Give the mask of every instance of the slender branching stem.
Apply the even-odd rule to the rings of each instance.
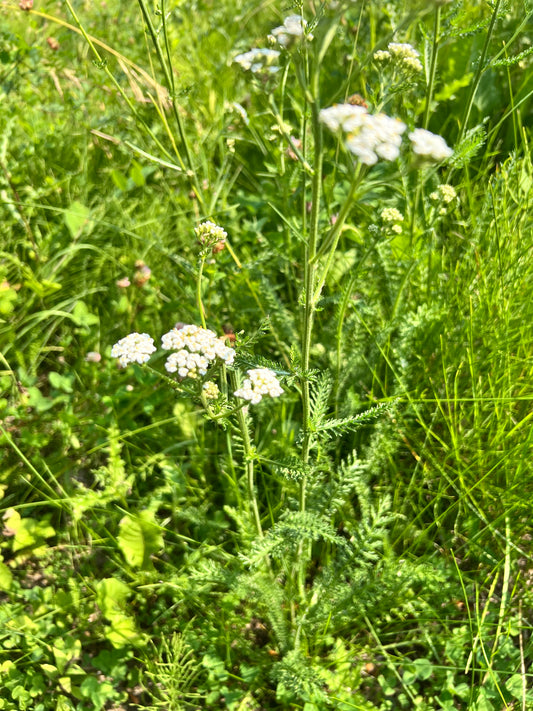
[[[205,310],[202,299],[202,285],[203,271],[205,263],[205,255],[200,255],[199,262],[197,279],[196,286],[196,298],[197,306],[202,326],[205,330],[206,326]]]
[[[163,20],[162,25],[163,33],[166,49],[167,59],[166,58],[160,43],[158,34],[153,24],[151,15],[146,5],[145,0],[138,0],[139,6],[158,58],[159,63],[161,67],[169,93],[170,102],[173,114],[178,130],[178,132],[185,156],[185,162],[179,153],[177,155],[178,160],[183,169],[186,169],[191,180],[194,192],[200,204],[202,211],[206,211],[202,195],[189,146],[186,132],[178,108],[176,100],[174,78],[170,61],[166,61],[170,58],[170,52],[168,44],[167,30],[165,12],[165,4],[163,1],[162,10]]]
[[[244,407],[237,410],[237,421],[242,440],[244,453],[247,494],[249,507],[251,511],[252,520],[257,533],[261,538],[264,536],[255,489],[254,472],[254,462],[255,458],[252,446]],[[230,371],[230,379],[234,391],[237,387],[236,377],[234,373]]]
[[[441,7],[438,3],[435,8],[434,25],[432,50],[428,77],[427,82],[425,106],[423,118],[423,128],[427,130],[429,123],[431,105],[434,88],[436,72],[438,51],[439,47],[440,37]]]
[[[486,34],[484,43],[478,63],[475,75],[471,84],[457,140],[457,145],[462,140],[466,132],[476,92],[480,82],[483,73],[486,67],[486,59],[491,39],[498,16],[501,3],[502,0],[496,0],[493,7],[493,11],[490,23]]]

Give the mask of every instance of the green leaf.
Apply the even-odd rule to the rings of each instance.
[[[126,560],[131,566],[145,569],[152,568],[151,555],[158,552],[164,545],[160,530],[154,520],[153,513],[149,511],[143,511],[136,517],[129,514],[122,519],[119,525],[120,531],[117,540],[120,548]]]
[[[99,318],[97,315],[90,313],[86,303],[80,300],[76,303],[72,312],[72,320],[76,325],[87,329],[91,326],[99,324]]]
[[[14,302],[17,298],[17,292],[9,286],[8,282],[0,283],[0,314],[7,316],[13,311],[14,307]]]
[[[6,564],[2,561],[0,561],[0,590],[4,591],[8,591],[11,587],[13,579],[12,573]]]
[[[424,658],[414,660],[413,665],[415,668],[417,678],[421,680],[426,680],[430,677],[433,672],[433,666],[429,660]]]
[[[143,172],[142,166],[138,162],[134,160],[130,169],[129,173],[130,177],[134,184],[138,187],[143,187],[146,183],[146,181]]]
[[[55,530],[49,523],[50,516],[45,516],[40,520],[29,518],[22,519],[19,513],[13,509],[8,509],[4,515],[5,530],[9,531],[10,535],[14,535],[13,548],[13,552],[26,548],[31,548],[42,544],[44,539],[55,536]]]
[[[110,174],[113,181],[117,188],[123,192],[127,191],[128,185],[128,179],[124,174],[117,170],[113,169]]]
[[[89,219],[90,209],[78,201],[74,201],[64,213],[64,220],[72,238],[75,239],[80,236],[85,228],[92,224]]]
[[[97,586],[97,603],[102,613],[107,619],[112,620],[115,616],[124,614],[125,605],[127,598],[131,593],[129,586],[116,578],[107,578],[101,580]]]
[[[73,392],[72,384],[75,376],[65,376],[53,371],[48,373],[48,377],[51,385],[55,388],[64,392],[69,393]]]
[[[134,619],[125,615],[120,617],[115,617],[106,632],[106,637],[115,648],[123,647],[130,644],[141,645],[145,643],[143,636],[137,630]]]

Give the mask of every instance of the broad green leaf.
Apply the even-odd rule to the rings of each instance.
[[[107,619],[112,620],[116,615],[123,616],[127,598],[132,593],[128,585],[116,578],[107,578],[101,580],[97,586],[97,603],[102,613]]]
[[[160,550],[164,544],[159,528],[154,520],[152,511],[143,511],[137,516],[127,515],[121,520],[119,525],[120,531],[117,539],[120,548],[127,562],[134,567],[148,568],[152,566],[150,556]]]
[[[40,520],[29,518],[22,518],[18,512],[13,509],[8,509],[4,515],[5,530],[9,531],[10,535],[14,535],[13,548],[14,552],[21,549],[34,547],[38,544],[42,544],[44,539],[55,536],[55,530],[49,523],[49,515],[44,517]]]
[[[4,283],[0,283],[0,314],[8,316],[13,310],[14,308],[14,303],[17,298],[17,292],[12,288],[11,288],[7,282],[2,282]]]
[[[110,625],[107,629],[105,635],[108,640],[116,649],[131,644],[138,645],[142,645],[146,642],[143,637],[136,628],[135,622],[133,618],[124,615],[115,617]]]

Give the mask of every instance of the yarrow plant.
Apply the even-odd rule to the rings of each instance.
[[[249,401],[253,404],[259,403],[265,395],[272,397],[278,397],[283,394],[283,390],[274,372],[266,367],[247,370],[248,377],[244,381],[242,387],[234,392],[235,397],[242,398]]]
[[[418,128],[408,134],[412,144],[413,152],[421,158],[431,161],[440,162],[452,156],[454,151],[448,146],[443,138],[425,129]]]
[[[234,366],[236,350],[224,344],[224,337],[220,338],[212,331],[192,324],[180,324],[162,336],[162,349],[173,351],[165,362],[165,369],[170,373],[176,373],[181,380],[188,378],[195,380],[207,374],[209,367],[217,363],[226,366]],[[240,388],[235,390],[234,396],[248,401],[253,404],[258,404],[264,396],[275,398],[283,394],[283,390],[274,371],[268,368],[263,367],[247,370],[247,377]],[[112,347],[111,356],[117,358],[121,367],[125,367],[131,363],[146,364],[156,349],[153,338],[146,334],[132,333],[120,340]],[[220,393],[218,386],[211,380],[202,385],[203,396],[209,400],[217,399]]]
[[[332,132],[341,132],[346,135],[345,140],[346,146],[364,165],[373,165],[381,158],[388,161],[394,160],[399,157],[402,133],[408,128],[402,121],[388,117],[384,114],[370,115],[365,107],[348,104],[338,104],[320,111],[319,118]]]
[[[147,363],[151,356],[156,350],[153,339],[146,333],[141,334],[134,332],[118,341],[112,348],[111,353],[111,357],[118,358],[120,367],[125,367],[129,364],[135,362],[141,364]]]
[[[282,47],[286,49],[292,47],[295,43],[304,39],[311,41],[314,36],[310,33],[306,33],[307,23],[305,19],[300,15],[291,15],[285,19],[284,24],[273,29],[269,38],[272,42],[276,42]]]
[[[373,56],[375,61],[382,63],[392,61],[396,66],[409,71],[419,72],[424,69],[419,59],[420,54],[413,46],[407,43],[389,43],[387,50],[378,50]]]
[[[218,358],[227,365],[233,364],[236,352],[222,342],[213,331],[193,325],[185,325],[175,328],[162,336],[162,349],[177,351],[170,355],[165,364],[167,372],[177,372],[181,378],[195,378],[199,375],[205,375],[210,364]]]
[[[250,71],[254,74],[274,74],[278,72],[280,68],[276,63],[280,55],[279,51],[272,49],[263,49],[255,48],[247,52],[237,55],[233,58],[233,62],[237,64],[245,71]]]

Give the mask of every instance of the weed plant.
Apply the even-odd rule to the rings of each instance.
[[[451,710],[532,709],[531,433],[533,172],[530,158],[532,6],[520,0],[397,2],[214,3],[192,0],[103,4],[23,1],[0,3],[0,203],[3,239],[0,254],[0,417],[3,536],[0,543],[0,709],[43,711],[145,709]]]

